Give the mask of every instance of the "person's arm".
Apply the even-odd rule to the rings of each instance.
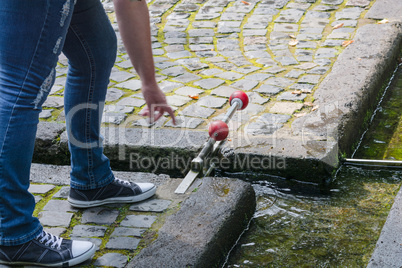
[[[150,29],[149,11],[145,0],[114,0],[115,12],[121,36],[126,49],[132,63],[142,82],[142,92],[148,107],[143,112],[143,116],[149,116],[152,122],[158,120],[166,111],[171,117],[175,125],[175,118],[174,113],[171,107],[167,105],[166,99],[164,94],[159,87],[155,78],[155,70],[152,51]]]

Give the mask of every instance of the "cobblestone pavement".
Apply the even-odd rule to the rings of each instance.
[[[206,126],[210,120],[219,119],[229,106],[228,97],[236,90],[245,90],[251,98],[251,104],[230,122],[231,129],[248,129],[251,134],[271,134],[293,118],[303,116],[314,108],[314,100],[312,94],[322,80],[329,72],[332,65],[347,43],[352,40],[360,20],[375,1],[363,0],[263,0],[259,1],[219,0],[155,0],[149,2],[152,27],[153,50],[158,80],[162,89],[167,95],[168,103],[174,107],[179,118],[179,122],[175,127],[167,116],[163,118],[153,127],[178,128],[206,130]],[[149,127],[148,121],[137,114],[146,106],[140,90],[140,80],[129,60],[121,41],[115,20],[112,1],[104,0],[103,4],[110,17],[118,36],[119,46],[116,63],[113,69],[105,106],[103,123],[107,125],[115,125],[127,127]],[[40,116],[43,120],[64,122],[63,101],[63,92],[67,69],[67,59],[61,55],[57,71],[57,79]],[[276,124],[266,133],[264,125],[269,119]]]

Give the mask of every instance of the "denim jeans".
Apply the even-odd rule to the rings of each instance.
[[[62,51],[69,59],[69,67],[64,95],[66,121],[71,157],[71,187],[79,189],[93,189],[107,185],[114,179],[108,160],[103,154],[102,139],[100,135],[100,124],[110,73],[116,58],[116,36],[108,18],[99,0],[0,0],[0,245],[16,245],[24,243],[36,237],[41,232],[42,227],[37,218],[32,216],[35,205],[34,197],[28,192],[30,171],[39,114],[55,80],[55,69],[59,55]]]

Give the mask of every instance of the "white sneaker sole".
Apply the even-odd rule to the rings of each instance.
[[[154,186],[154,187],[147,191],[141,194],[133,196],[123,197],[115,197],[102,200],[88,201],[82,201],[73,199],[69,197],[68,198],[68,202],[69,202],[71,206],[79,208],[87,208],[94,207],[107,204],[126,203],[133,203],[142,201],[147,199],[153,196],[156,192],[156,186]]]

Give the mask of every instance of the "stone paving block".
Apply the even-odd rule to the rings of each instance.
[[[192,99],[186,96],[176,95],[172,95],[170,96],[166,96],[166,99],[168,104],[173,106],[180,107],[186,104],[192,100]]]
[[[258,81],[255,81],[247,79],[243,79],[241,80],[240,80],[231,84],[230,86],[236,88],[240,90],[247,91],[249,91],[256,87],[258,85]]]
[[[53,200],[49,200],[45,206],[44,205],[43,211],[49,211],[68,212],[74,212],[78,211],[78,209],[71,207],[67,200],[63,200],[51,199]]]
[[[281,11],[278,18],[275,21],[275,22],[280,23],[296,23],[300,20],[304,13],[305,12],[300,10],[294,9],[287,9]]]
[[[71,236],[78,237],[104,237],[106,232],[108,228],[103,226],[83,225],[77,225],[73,228]]]
[[[130,113],[135,109],[132,107],[126,107],[129,105],[121,105],[115,104],[117,105],[111,104],[113,105],[106,105],[104,108],[105,115],[106,114],[111,114],[115,113],[119,114]]]
[[[274,66],[274,67],[269,68],[266,70],[263,71],[269,73],[273,74],[277,74],[282,72],[286,70],[287,69],[278,66]]]
[[[188,33],[190,37],[212,37],[216,34],[215,33],[213,29],[191,29],[193,30],[189,30]]]
[[[195,118],[183,116],[176,116],[176,125],[173,125],[173,123],[171,119],[165,126],[167,127],[182,128],[187,128],[192,129],[196,128],[205,121],[199,118]]]
[[[254,29],[252,30],[246,29],[244,30],[243,31],[243,36],[265,36],[267,34],[267,30],[265,29]]]
[[[349,19],[353,20],[357,20],[360,16],[362,12],[365,9],[357,7],[353,7],[351,8],[345,8],[341,11],[335,13],[335,16],[336,20]]]
[[[303,106],[303,104],[302,103],[284,102],[276,102],[270,110],[269,109],[270,113],[287,114],[293,114],[296,110],[300,110]]]
[[[162,212],[166,210],[172,202],[170,200],[156,199],[150,199],[134,205],[130,206],[130,210],[144,212]]]
[[[220,86],[212,91],[211,94],[214,95],[225,97],[229,98],[232,94],[233,93],[239,89],[237,89],[227,86]]]
[[[156,219],[157,218],[156,216],[142,215],[128,215],[122,220],[121,225],[121,226],[126,227],[133,227],[146,228],[150,228]]]
[[[120,237],[133,236],[141,238],[143,234],[147,229],[136,228],[122,227],[116,227],[111,235],[111,237]]]
[[[121,268],[125,267],[128,261],[127,255],[126,257],[125,255],[118,253],[107,253],[102,256],[96,259],[96,260],[94,263],[95,266],[103,266],[112,267]]]
[[[136,79],[131,79],[133,80],[124,81],[126,82],[119,83],[114,86],[119,87],[132,90],[135,91],[140,89],[141,87],[141,81]]]
[[[337,50],[332,48],[320,48],[316,51],[315,58],[332,58],[336,56],[337,52]]]
[[[213,13],[205,14],[197,13],[195,17],[195,20],[212,20],[217,18],[221,16],[221,14],[219,13]]]
[[[215,28],[217,26],[217,22],[211,21],[196,21],[192,22],[192,24],[193,28]],[[200,12],[202,10],[201,8]]]
[[[277,99],[279,100],[296,101],[302,101],[308,96],[305,94],[294,94],[291,92],[283,92],[283,93],[279,95]]]
[[[120,125],[127,117],[127,115],[126,114],[116,113],[104,113],[102,120],[102,123],[106,123]]]
[[[301,75],[305,73],[305,71],[300,70],[296,70],[292,69],[292,70],[288,72],[285,76],[285,77],[292,78],[296,78],[296,79],[300,77]]]
[[[106,98],[106,102],[112,102],[117,100],[121,98],[123,95],[124,94],[122,90],[115,88],[109,88],[107,91]]]
[[[57,193],[53,195],[53,198],[68,198],[69,193],[70,189],[70,186],[63,186]]]
[[[45,231],[57,236],[61,236],[66,230],[66,228],[56,227],[45,227],[43,228]]]
[[[165,74],[165,75],[174,77],[184,73],[188,71],[187,70],[181,66],[174,66],[162,70],[161,73]]]
[[[31,193],[36,194],[45,194],[54,189],[56,187],[53,185],[46,185],[30,184],[28,191]]]
[[[245,14],[243,13],[226,13],[226,12],[222,14],[220,18],[221,21],[243,21]]]
[[[48,96],[46,100],[43,104],[42,106],[48,108],[60,108],[64,107],[64,98],[60,97],[52,96]]]
[[[233,81],[234,80],[235,80],[239,79],[243,77],[243,74],[241,74],[234,72],[228,71],[230,72],[225,72],[214,75],[220,78]]]
[[[164,81],[160,83],[159,82],[159,86],[164,93],[168,93],[173,91],[173,90],[181,87],[184,85],[181,83],[168,81]],[[136,97],[138,97],[137,95]]]
[[[285,32],[297,32],[299,27],[297,24],[285,23],[275,23],[274,26],[274,31]]]
[[[222,98],[211,96],[201,97],[197,102],[197,104],[201,106],[205,106],[209,108],[221,108],[225,105],[228,100],[224,98]]]
[[[110,237],[109,241],[106,244],[105,248],[110,249],[119,249],[124,250],[122,249],[130,250],[134,250],[137,248],[140,241],[140,239],[131,237]]]
[[[290,85],[290,89],[299,90],[303,92],[304,93],[311,93],[314,87],[314,85],[310,84],[300,83],[296,83],[291,86]]]
[[[38,217],[40,220],[41,224],[45,226],[58,227],[68,227],[70,224],[71,220],[73,216],[73,213],[69,213],[53,211],[44,211],[40,212]]]
[[[300,83],[317,84],[321,78],[321,76],[319,75],[307,75],[303,76],[296,82]]]
[[[121,82],[125,81],[131,78],[135,77],[136,76],[132,73],[125,71],[115,71],[117,72],[112,72],[110,78],[112,81]]]
[[[300,40],[296,46],[296,48],[301,49],[316,49],[317,47],[317,43],[313,41],[306,41]]]
[[[259,73],[254,73],[256,74],[247,75],[245,78],[245,79],[252,80],[260,82],[262,82],[269,78],[273,76],[274,75],[269,74]]]
[[[213,37],[192,37],[190,38],[189,39],[189,43],[192,44],[213,44],[214,41]],[[196,54],[205,55],[209,55],[205,53],[213,53],[211,52],[217,53],[213,51],[201,51],[203,52],[197,51]],[[201,56],[204,57],[213,57],[211,56]]]
[[[204,107],[201,107],[200,104],[196,103],[189,106],[188,106],[179,113],[185,115],[183,116],[198,117],[206,119],[210,117],[216,111],[213,109],[208,108]]]
[[[132,126],[138,126],[146,128],[155,127],[153,128],[158,128],[162,127],[167,120],[167,118],[165,117],[161,117],[158,121],[151,123],[149,118],[142,118],[133,122],[132,121]]]
[[[145,100],[132,97],[128,97],[124,98],[118,102],[117,101],[116,106],[124,106],[141,107],[146,104]]]
[[[40,196],[36,196],[35,194],[34,198],[35,200],[35,204],[36,204],[42,200],[44,198]]]
[[[116,210],[110,209],[111,208],[100,207],[97,207],[93,208],[89,208],[84,210],[82,216],[81,223],[83,224],[90,223],[102,225],[109,225],[115,222],[119,214],[120,213]]]
[[[274,85],[280,87],[285,88],[289,86],[294,83],[294,81],[290,79],[279,77],[272,77],[265,81],[264,84]]]
[[[225,83],[225,81],[221,79],[213,78],[206,78],[208,79],[203,79],[199,81],[197,81],[193,84],[195,85],[208,90],[211,89],[215,88]]]
[[[355,27],[357,26],[357,22],[359,21],[356,20],[337,20],[331,23],[332,28],[333,27],[340,24],[343,24],[343,27]]]
[[[276,86],[265,84],[264,84],[259,87],[260,88],[254,89],[254,91],[262,94],[271,95],[275,95],[284,90],[285,89]]]
[[[317,74],[322,75],[326,73],[327,73],[327,72],[330,68],[331,67],[319,66],[317,67],[316,67],[312,69],[307,71],[308,74]]]
[[[202,94],[204,91],[200,89],[192,87],[186,86],[184,87],[182,87],[176,90],[175,89],[175,94],[181,95],[184,96],[192,96]]]
[[[271,99],[268,97],[269,98],[265,97],[266,98],[259,96],[261,95],[256,92],[250,92],[252,93],[248,93],[249,99],[250,102],[252,103],[256,103],[261,105],[266,103]]]
[[[192,55],[189,51],[185,50],[186,51],[174,52],[168,53],[166,54],[169,58],[174,59],[184,58],[187,57],[191,57]]]

